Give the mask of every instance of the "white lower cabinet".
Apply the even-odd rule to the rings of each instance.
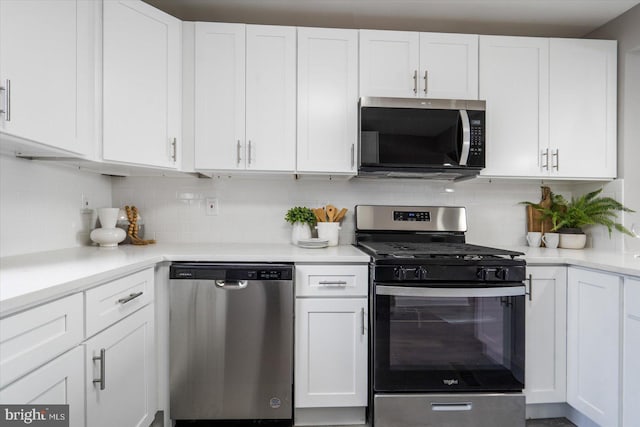
[[[567,293],[567,266],[540,266],[538,267],[527,267],[529,294],[526,304],[526,335],[525,392],[527,404],[566,402],[566,315]]]
[[[570,267],[568,273],[567,348],[567,403],[602,426],[619,426],[620,390],[621,306],[622,278],[616,275]]]
[[[46,364],[6,387],[0,390],[0,404],[69,404],[69,427],[85,427],[85,414],[83,382],[84,378],[84,350],[82,346],[78,346]]]
[[[623,425],[624,427],[637,425],[640,419],[640,311],[640,279],[635,279],[625,278],[624,287],[624,330],[623,353],[623,369],[622,373],[623,383],[623,397],[622,401],[623,409]]]
[[[300,299],[296,301],[297,344],[296,349],[295,402],[296,407],[330,407],[363,406],[367,405],[367,298],[340,299],[318,298]]]
[[[368,305],[367,292],[368,274],[367,265],[341,264],[296,264],[295,354],[294,393],[296,425],[334,425],[365,424],[368,390]]]
[[[86,341],[86,396],[87,427],[135,426],[146,427],[153,421],[156,410],[155,395],[155,370],[153,305],[148,305]]]

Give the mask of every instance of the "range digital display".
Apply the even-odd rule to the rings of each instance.
[[[394,221],[421,222],[430,222],[430,211],[394,211],[393,214]]]

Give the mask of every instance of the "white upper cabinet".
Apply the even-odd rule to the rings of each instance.
[[[247,149],[246,160],[246,169],[284,171],[293,171],[295,167],[296,118],[296,29],[292,27],[247,25],[246,32],[246,144]]]
[[[617,50],[617,42],[608,40],[560,39],[550,39],[550,129],[551,169],[552,175],[576,178],[614,178],[617,174],[616,166]]]
[[[298,39],[297,171],[303,173],[356,174],[358,99],[358,30],[311,28],[298,28]]]
[[[103,156],[104,160],[168,168],[176,168],[179,162],[181,129],[181,21],[139,0],[114,0],[103,2]]]
[[[245,137],[245,24],[207,23],[196,22],[195,30],[195,169],[244,169],[245,155],[244,143]]]
[[[540,153],[545,151],[548,145],[549,47],[549,39],[522,37],[480,36],[479,83],[479,97],[486,101],[486,168],[482,171],[482,175],[500,176],[538,176],[546,174],[541,168],[541,160],[549,161],[549,158],[541,159]]]
[[[360,30],[360,92],[362,96],[411,97],[469,99],[478,99],[478,35],[426,33],[370,30]]]
[[[616,41],[488,36],[480,36],[480,98],[487,100],[486,167],[481,174],[490,176],[545,177],[588,179],[607,179],[616,177]]]
[[[420,33],[420,70],[422,74],[421,87],[422,92],[420,96],[439,99],[478,99],[478,36],[469,34]]]
[[[419,33],[411,32],[368,30],[360,30],[360,90],[361,96],[399,97],[414,97],[418,94],[419,44]]]
[[[91,103],[93,78],[92,69],[92,34],[91,30],[93,3],[77,0],[30,1],[18,0],[1,0],[0,8],[0,137],[13,136],[77,155],[84,155],[88,151],[92,128]]]
[[[294,27],[209,23],[198,22],[195,31],[195,165],[196,169],[231,170],[293,171],[295,167],[296,31]]]

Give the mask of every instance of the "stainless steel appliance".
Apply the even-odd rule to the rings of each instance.
[[[525,425],[524,373],[525,333],[525,261],[517,258],[521,253],[465,243],[466,211],[459,207],[391,206],[356,206],[356,245],[372,255],[371,274],[372,349],[371,360],[373,423],[375,427],[451,426],[519,427]]]
[[[366,97],[360,99],[359,118],[359,129],[360,139],[358,176],[417,178],[427,178],[447,180],[457,180],[474,177],[485,165],[485,101],[471,100],[416,99],[394,98],[378,98]]]
[[[284,264],[227,264],[205,263],[172,263],[170,271],[170,417],[174,420],[283,420],[292,420],[293,355],[293,317],[294,313],[293,266]]]

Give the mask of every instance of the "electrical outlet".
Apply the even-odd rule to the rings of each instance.
[[[217,216],[218,214],[219,206],[218,199],[216,198],[206,198],[205,203],[206,201],[205,212],[207,216]]]
[[[81,203],[80,210],[83,212],[90,209],[90,203],[88,195],[87,195],[83,193],[81,195]]]

